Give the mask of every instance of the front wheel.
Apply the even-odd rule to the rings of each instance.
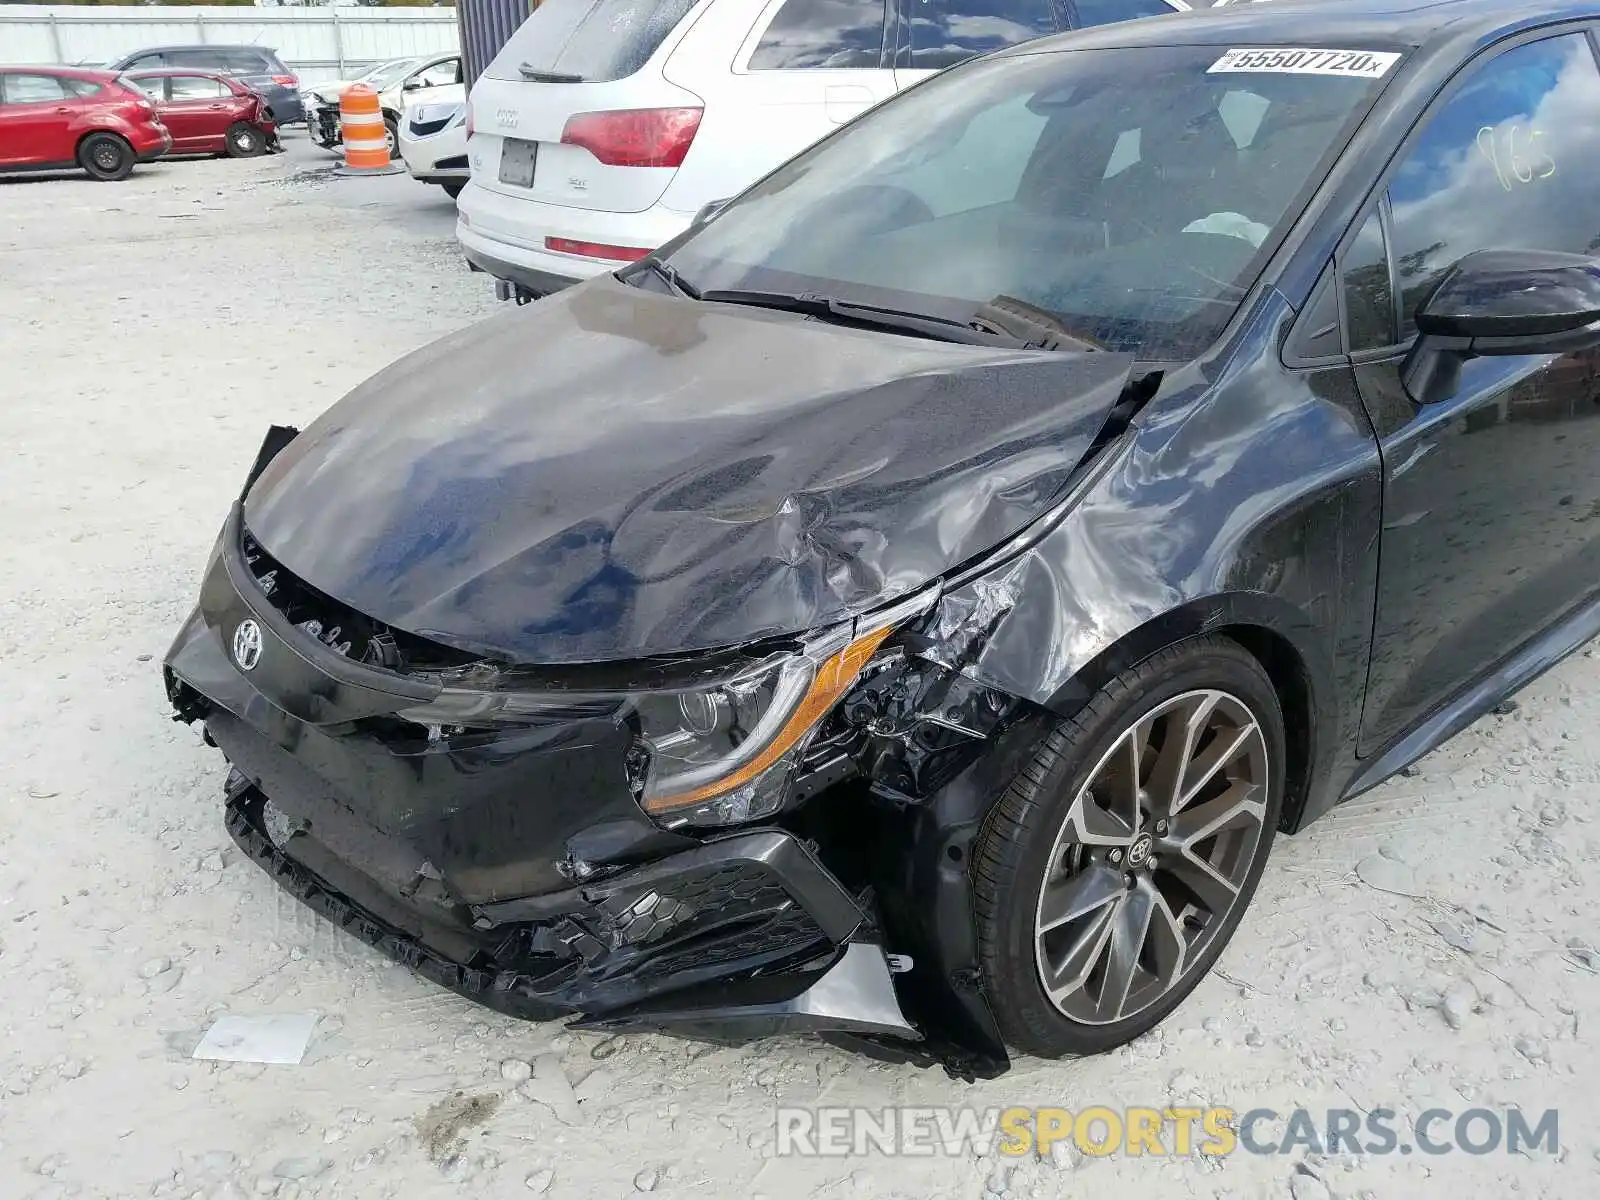
[[[132,171],[136,161],[134,153],[128,142],[118,135],[109,133],[97,133],[85,138],[79,147],[78,160],[81,167],[95,179],[105,181],[119,181],[125,179]]]
[[[390,160],[393,161],[399,158],[398,139],[398,125],[396,119],[385,114],[384,120],[386,145]]]
[[[974,896],[986,994],[1008,1045],[1045,1057],[1105,1052],[1140,1036],[1168,1016],[1211,969],[1239,922],[1260,879],[1280,814],[1284,789],[1285,742],[1281,707],[1271,680],[1253,657],[1230,638],[1210,636],[1172,646],[1115,678],[1075,717],[1052,730],[988,817],[974,851]]]
[[[228,157],[241,158],[258,156],[265,152],[267,145],[265,135],[255,127],[244,122],[237,122],[230,126],[225,135],[225,151]]]

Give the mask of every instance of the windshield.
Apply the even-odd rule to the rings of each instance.
[[[371,69],[357,81],[371,87],[375,90],[382,91],[399,82],[424,60],[416,58],[385,62]]]
[[[1365,54],[1367,74],[1325,74],[1283,67],[1284,51],[1255,56],[1215,45],[1034,53],[972,62],[924,82],[779,169],[668,254],[671,266],[697,289],[807,292],[967,322],[978,306],[997,296],[1011,296],[1057,315],[1073,334],[1150,360],[1189,358],[1216,338],[1259,273],[1274,239],[1301,208],[1297,200],[1371,100],[1398,54]],[[1304,61],[1337,65],[1344,60],[1319,54]]]

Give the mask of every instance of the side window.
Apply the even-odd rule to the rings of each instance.
[[[1600,72],[1585,34],[1570,34],[1515,47],[1473,70],[1466,84],[1430,116],[1390,186],[1393,246],[1402,301],[1402,338],[1414,332],[1413,313],[1447,268],[1468,252],[1483,249],[1538,249],[1590,254],[1600,248],[1600,210],[1593,201],[1600,183]]]
[[[165,65],[165,56],[159,52],[141,55],[129,62],[122,70],[129,71],[158,69]]]
[[[1058,32],[1058,26],[1050,0],[908,0],[911,17],[911,67],[923,69],[943,69],[973,56]]]
[[[166,65],[213,70],[224,70],[223,57],[220,51],[197,47],[167,51],[165,57]]]
[[[1161,0],[1075,0],[1079,27],[1091,27],[1169,13],[1175,10]]]
[[[1394,307],[1386,241],[1378,213],[1375,209],[1367,216],[1340,262],[1349,352],[1355,352],[1387,346],[1395,342]]]
[[[11,74],[6,76],[4,81],[6,102],[13,104],[22,104],[58,102],[71,98],[71,94],[56,77],[45,75]]]
[[[461,65],[459,59],[453,59],[442,63],[435,64],[419,74],[415,81],[422,87],[433,87],[461,83]]]
[[[238,49],[221,52],[221,68],[233,73],[249,75],[271,73],[274,69],[270,58],[265,52],[247,49]]]
[[[760,39],[749,61],[749,70],[879,68],[883,63],[885,0],[786,0]]]
[[[212,99],[232,94],[220,81],[202,76],[172,76],[170,80],[170,96],[173,101]]]
[[[166,78],[161,76],[152,76],[140,78],[124,78],[123,82],[132,84],[138,88],[154,101],[164,101],[166,97]]]
[[[102,85],[91,80],[64,78],[59,81],[75,96],[79,98],[88,98],[99,94],[102,90]]]

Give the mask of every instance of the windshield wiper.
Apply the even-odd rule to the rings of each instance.
[[[924,314],[845,301],[833,297],[811,293],[791,293],[736,289],[712,289],[700,293],[699,300],[774,309],[900,332],[953,343],[1010,348],[1028,348],[1032,343],[1014,336]]]
[[[525,62],[519,65],[519,73],[525,80],[538,82],[555,83],[579,83],[584,82],[583,76],[576,74],[543,70]]]
[[[1056,313],[1008,295],[1000,293],[976,310],[970,322],[973,327],[1026,339],[1042,349],[1084,352],[1105,350],[1103,344],[1070,330]]]
[[[700,300],[703,296],[698,288],[684,280],[676,268],[665,262],[651,257],[639,261],[636,269],[625,277],[624,282],[630,282],[639,273],[650,271],[667,283],[669,287],[679,294],[692,300]]]

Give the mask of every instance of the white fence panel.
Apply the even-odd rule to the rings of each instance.
[[[456,16],[453,8],[371,8],[335,7],[253,8],[217,6],[172,7],[164,6],[96,7],[0,4],[0,64],[39,63],[105,63],[146,46],[205,43],[262,45],[274,49],[285,64],[307,83],[346,77],[374,63],[388,59],[450,51],[460,46]]]

